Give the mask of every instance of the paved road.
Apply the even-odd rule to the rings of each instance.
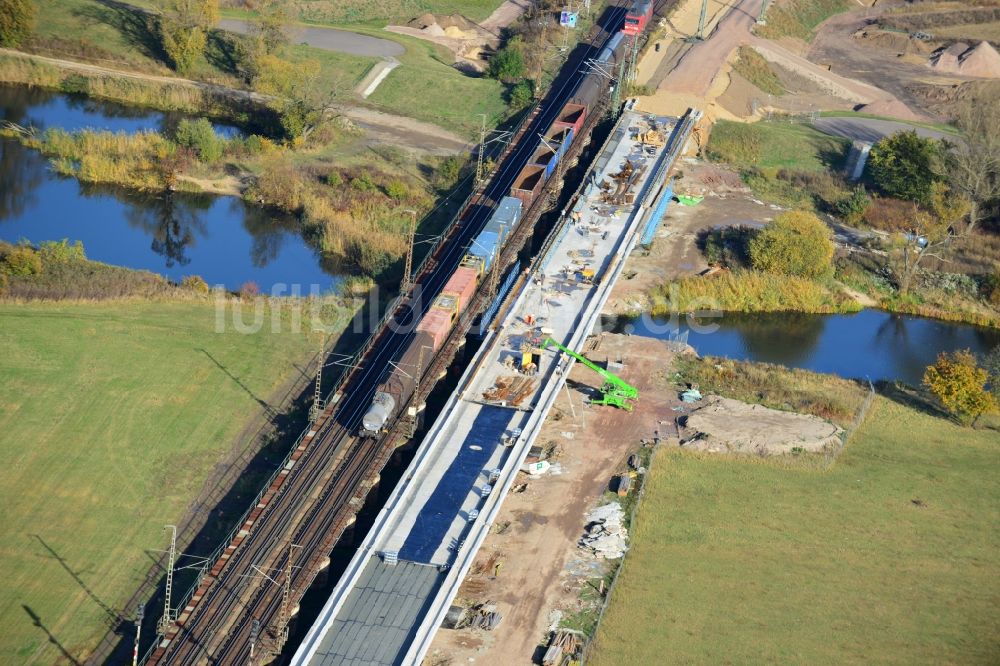
[[[385,58],[390,58],[401,55],[405,52],[405,48],[397,42],[337,29],[311,26],[296,26],[291,29],[291,41],[305,44],[318,48],[362,56]],[[221,29],[245,35],[249,30],[250,22],[237,19],[221,19],[217,25]]]
[[[814,127],[825,133],[853,140],[859,140],[869,142],[875,142],[884,137],[902,131],[915,130],[919,136],[936,139],[946,138],[955,141],[955,136],[949,133],[910,124],[905,122],[856,117],[822,117],[813,123]]]

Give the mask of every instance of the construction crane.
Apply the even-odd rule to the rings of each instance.
[[[602,405],[611,405],[632,412],[634,401],[638,400],[638,390],[623,380],[592,362],[583,356],[567,348],[548,336],[542,344],[542,350],[553,346],[570,356],[576,359],[603,377],[605,381],[600,390],[602,397],[598,400],[591,400],[591,404]]]

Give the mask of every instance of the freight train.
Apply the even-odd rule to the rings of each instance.
[[[628,35],[635,35],[644,28],[652,12],[652,0],[637,0],[625,17],[634,17],[638,10],[643,18],[637,31],[628,22],[607,41],[595,60],[599,65],[584,77],[546,131],[541,134],[539,145],[514,180],[508,196],[502,198],[483,229],[471,243],[462,261],[416,327],[414,337],[398,363],[392,364],[388,378],[380,384],[371,405],[363,417],[359,436],[376,436],[385,431],[399,410],[411,397],[419,380],[447,338],[454,325],[469,306],[480,284],[500,255],[506,241],[511,237],[576,138],[580,135],[589,110],[596,107],[609,84],[603,72],[612,71],[619,60],[627,55]]]

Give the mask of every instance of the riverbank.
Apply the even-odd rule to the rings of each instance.
[[[34,89],[7,87],[0,92],[6,103],[4,136],[30,149],[18,154],[25,167],[10,173],[11,190],[32,207],[43,203],[29,196],[33,189],[46,186],[52,178],[48,169],[86,183],[126,187],[114,197],[127,200],[156,199],[155,208],[176,211],[177,193],[209,190],[242,196],[250,206],[271,207],[268,216],[285,221],[292,220],[299,234],[321,253],[324,266],[335,273],[358,271],[391,282],[404,249],[410,209],[420,215],[419,233],[436,234],[450,216],[446,203],[465,197],[462,159],[413,154],[388,146],[367,146],[367,138],[347,121],[335,121],[317,130],[306,144],[295,146],[281,145],[258,135],[241,135],[230,127],[218,132],[208,121],[141,111],[108,103],[80,107],[70,98]],[[187,217],[178,229],[165,230],[165,251],[180,252],[194,237]],[[45,237],[37,237],[38,224],[24,237],[38,241],[64,237],[79,238],[83,230],[67,229]],[[49,157],[49,169],[37,164],[31,153],[36,150]],[[269,225],[256,222],[246,229],[256,234]],[[25,205],[18,202],[0,215],[20,210]],[[148,220],[158,227],[164,220]]]

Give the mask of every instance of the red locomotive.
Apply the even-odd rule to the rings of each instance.
[[[624,26],[622,30],[624,34],[632,36],[640,34],[645,28],[652,17],[653,11],[653,0],[636,0],[626,15]]]

